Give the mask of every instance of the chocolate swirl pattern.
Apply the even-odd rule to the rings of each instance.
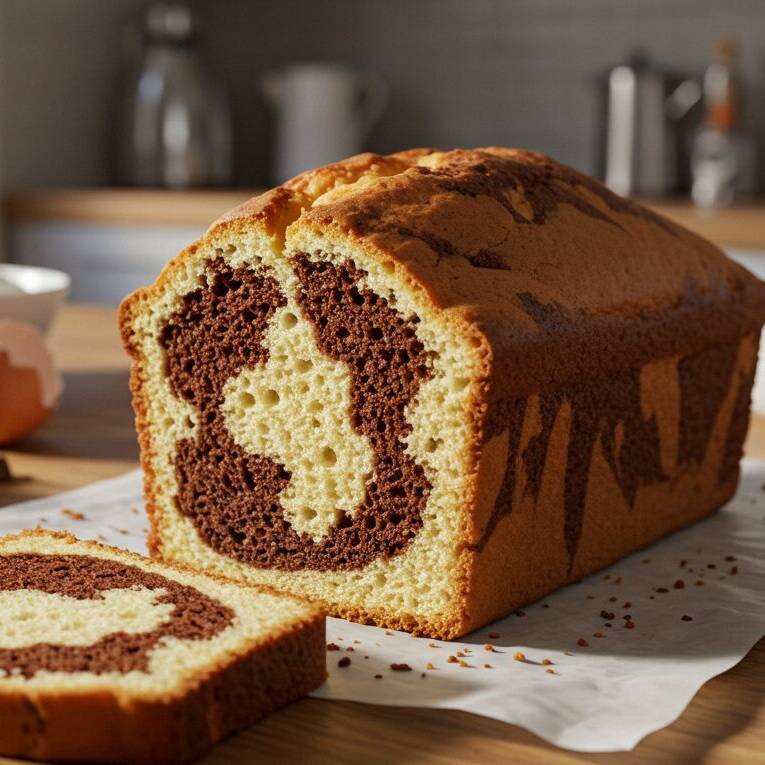
[[[404,440],[411,429],[405,418],[406,408],[430,373],[427,355],[413,328],[383,299],[358,284],[363,275],[350,263],[337,267],[296,256],[292,264],[299,283],[298,303],[314,326],[320,351],[346,365],[351,377],[351,410],[343,414],[371,444],[376,458],[359,508],[338,509],[337,524],[318,542],[293,530],[279,499],[292,477],[283,464],[263,455],[251,454],[233,440],[221,413],[226,383],[244,368],[264,363],[269,353],[262,340],[277,309],[287,304],[272,276],[249,269],[229,269],[219,261],[208,264],[210,286],[186,296],[183,310],[173,315],[163,330],[163,345],[167,353],[169,376],[176,394],[195,404],[200,414],[197,437],[179,442],[175,459],[179,509],[194,522],[205,540],[221,552],[254,566],[272,566],[286,570],[359,568],[380,556],[389,557],[404,551],[422,525],[421,515],[430,487],[421,467],[406,453]],[[195,348],[207,349],[201,362]],[[294,411],[292,417],[306,416],[306,412]]]
[[[201,641],[214,637],[231,625],[235,614],[232,610],[192,587],[120,562],[83,555],[14,554],[0,557],[0,592],[7,592],[32,590],[77,601],[102,600],[107,592],[140,588],[157,593],[152,600],[157,605],[166,604],[173,606],[166,621],[149,631],[128,633],[120,630],[103,635],[94,643],[83,645],[71,645],[43,642],[13,647],[0,647],[0,673],[17,673],[29,679],[39,672],[84,672],[93,673],[147,671],[152,651],[165,639]],[[59,602],[56,607],[60,609],[67,607]]]

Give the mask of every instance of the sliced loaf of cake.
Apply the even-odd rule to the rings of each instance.
[[[132,381],[154,553],[165,558],[308,596],[343,617],[449,638],[474,629],[716,510],[735,492],[765,300],[765,286],[711,244],[588,178],[539,154],[509,149],[442,152],[423,150],[383,157],[367,154],[305,174],[233,210],[168,265],[155,284],[132,295],[122,306],[122,337],[133,359]]]
[[[325,678],[324,616],[318,609],[298,599],[169,566],[92,542],[82,542],[67,534],[33,531],[0,540],[0,755],[60,761],[124,763],[185,763],[198,757],[219,740],[319,686]]]

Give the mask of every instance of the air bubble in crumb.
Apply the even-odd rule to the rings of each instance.
[[[282,326],[286,329],[290,329],[296,325],[298,321],[297,317],[291,312],[287,312],[282,315],[281,322]]]

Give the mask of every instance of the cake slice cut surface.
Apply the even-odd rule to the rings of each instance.
[[[80,542],[69,534],[36,531],[0,538],[0,754],[59,761],[172,763],[191,761],[206,752],[216,741],[257,721],[266,714],[320,686],[325,676],[323,613],[302,600],[172,567],[92,542]]]

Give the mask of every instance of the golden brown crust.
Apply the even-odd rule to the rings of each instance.
[[[305,174],[229,213],[210,227],[207,242],[217,242],[228,231],[254,228],[281,241],[289,231],[314,231],[383,263],[388,262],[475,346],[483,361],[473,386],[471,463],[463,467],[473,487],[461,537],[460,594],[450,615],[441,622],[333,606],[334,614],[438,637],[455,637],[565,583],[586,574],[716,509],[733,494],[735,479],[717,480],[725,442],[733,427],[732,397],[752,383],[744,367],[753,365],[751,343],[765,317],[765,287],[713,245],[538,153],[492,147],[444,154],[426,148],[384,157],[367,153]],[[614,488],[614,458],[599,445],[593,453],[593,483],[586,502],[586,524],[577,531],[577,551],[561,534],[564,523],[576,526],[565,499],[571,401],[554,397],[584,382],[599,383],[634,369],[642,402],[674,398],[679,374],[642,379],[659,359],[682,364],[709,349],[741,344],[741,378],[730,376],[703,458],[665,465],[664,480],[626,486],[632,508],[620,515],[621,531],[608,513],[621,496]],[[150,442],[139,360],[134,349],[133,389],[149,512],[153,520],[152,550],[161,556]],[[539,495],[526,494],[531,460],[523,455],[543,429],[536,412],[542,399],[559,404],[556,418],[547,423],[549,444],[536,470]],[[130,298],[123,308],[121,327],[130,350],[130,310],[162,289],[182,253],[151,288]],[[681,411],[663,417],[661,450],[682,431]],[[536,549],[538,562],[552,559],[546,573],[532,568],[514,549]],[[511,424],[507,408],[521,401],[525,416]],[[514,426],[522,443],[510,456],[508,428]],[[513,486],[499,486],[497,472],[516,475]],[[514,512],[496,512],[502,490],[505,502]],[[631,382],[618,383],[627,397]]]
[[[305,618],[234,657],[227,656],[214,663],[178,692],[162,696],[127,699],[105,691],[74,690],[57,693],[0,691],[0,753],[8,756],[67,762],[142,763],[184,763],[197,759],[223,738],[256,722],[273,711],[303,696],[323,683],[326,677],[325,656],[325,622],[323,612],[314,606]],[[40,538],[53,538],[99,550],[114,551],[139,563],[146,561],[141,556],[94,542],[81,542],[70,534],[36,529],[5,537],[4,541]],[[172,565],[171,569],[197,574],[184,566]],[[226,582],[225,578],[212,576],[216,580]],[[270,588],[252,587],[266,592]]]

